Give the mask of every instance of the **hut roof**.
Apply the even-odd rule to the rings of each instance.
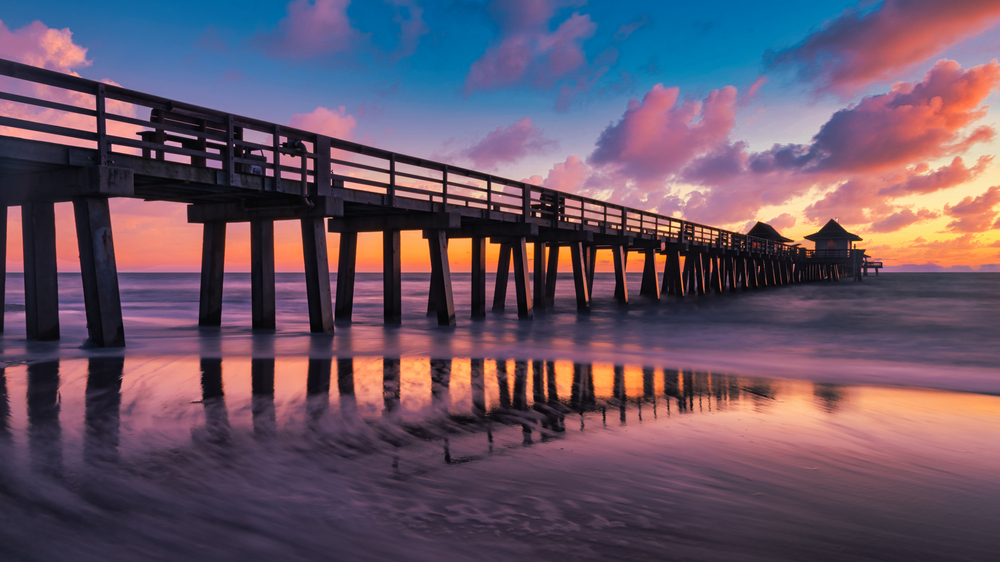
[[[832,218],[819,231],[813,234],[805,236],[804,238],[811,241],[837,239],[845,239],[853,241],[863,241],[861,237],[847,231]]]
[[[748,231],[747,235],[778,242],[791,242],[792,240],[782,236],[771,226],[767,224],[759,221]]]

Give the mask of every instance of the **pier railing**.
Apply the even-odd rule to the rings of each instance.
[[[201,107],[108,84],[0,59],[0,120],[0,134],[96,149],[93,165],[113,165],[116,154],[126,154],[154,161],[166,161],[217,170],[217,184],[247,190],[249,194],[281,193],[300,196],[331,195],[337,188],[381,193],[385,206],[396,207],[400,199],[420,200],[480,210],[483,217],[535,223],[539,226],[672,241],[719,249],[752,252],[780,258],[805,257],[805,249],[599,200],[554,190],[466,168],[406,155],[278,124]]]

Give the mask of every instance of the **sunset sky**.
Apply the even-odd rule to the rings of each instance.
[[[742,232],[761,219],[797,242],[833,217],[864,239],[869,254],[900,270],[1000,270],[1000,161],[996,161],[1000,107],[1000,0],[773,1],[688,3],[654,1],[464,0],[294,0],[290,2],[35,2],[8,3],[0,13],[0,57],[180,100],[592,196]],[[200,261],[201,226],[187,224],[184,205],[115,200],[112,205],[119,271],[197,271]],[[277,228],[278,270],[302,271],[298,225],[285,223]],[[79,270],[71,207],[59,204],[59,266],[62,271]],[[232,271],[249,270],[248,227],[231,227],[226,265]],[[404,270],[425,270],[426,248],[416,233],[404,237]],[[10,209],[8,271],[21,271],[19,209]],[[381,261],[376,236],[362,236],[361,270],[378,271]],[[468,270],[467,243],[457,242],[451,250],[455,270]],[[330,234],[331,257],[335,256],[337,235]]]

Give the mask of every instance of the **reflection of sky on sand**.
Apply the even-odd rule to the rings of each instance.
[[[28,548],[42,559],[128,559],[130,554],[149,559],[309,559],[322,552],[374,558],[542,559],[560,557],[660,559],[668,552],[682,559],[985,559],[994,543],[1000,491],[994,472],[1000,464],[1000,398],[994,396],[791,381],[628,365],[486,359],[234,357],[131,357],[51,362],[6,368],[3,379],[8,410],[3,417],[0,471],[0,553],[17,554]],[[41,538],[58,533],[64,540],[55,548]]]

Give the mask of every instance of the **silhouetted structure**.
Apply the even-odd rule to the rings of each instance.
[[[189,222],[203,225],[199,326],[220,326],[226,234],[229,223],[250,223],[252,327],[259,330],[275,329],[274,220],[296,220],[301,227],[310,330],[315,333],[333,332],[335,320],[350,321],[353,311],[358,232],[380,232],[383,239],[383,303],[385,324],[401,323],[401,230],[422,230],[430,251],[432,271],[427,310],[443,326],[457,323],[447,249],[450,239],[469,238],[472,242],[472,318],[486,315],[486,242],[501,244],[492,309],[505,308],[509,270],[513,266],[518,317],[531,320],[534,309],[553,305],[560,251],[570,253],[578,312],[590,311],[598,251],[610,251],[616,276],[614,299],[624,306],[631,298],[624,269],[630,252],[643,256],[644,264],[640,296],[656,301],[664,294],[676,297],[752,289],[837,277],[841,264],[823,262],[762,226],[764,236],[746,235],[460,167],[401,154],[264,121],[215,110],[0,59],[0,74],[59,94],[82,93],[94,99],[90,108],[0,91],[2,95],[21,104],[64,112],[91,124],[79,129],[0,115],[6,135],[0,137],[0,170],[5,180],[0,206],[21,206],[27,337],[51,341],[60,338],[56,266],[54,202],[74,203],[89,339],[94,346],[124,346],[125,340],[108,199],[114,196],[187,203]],[[340,233],[336,302],[333,306],[325,233]],[[148,112],[149,120],[108,112],[111,103],[124,103],[137,112]],[[658,254],[666,257],[661,279],[655,267]],[[43,133],[52,143],[18,138]],[[0,212],[0,233],[6,234],[6,215]],[[534,287],[530,278],[529,259],[534,261]]]
[[[874,269],[877,275],[879,270],[882,266],[881,262],[871,261],[863,249],[857,249],[854,243],[864,240],[859,236],[849,232],[832,218],[817,232],[803,237],[815,243],[815,248],[812,255],[812,261],[823,270],[822,274],[829,280],[837,280],[844,275],[850,275],[860,282],[862,276],[867,274],[867,269]]]

